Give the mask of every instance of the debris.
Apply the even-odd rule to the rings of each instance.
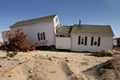
[[[19,52],[14,51],[16,52],[8,52],[7,55],[9,57],[13,57]]]
[[[67,62],[69,62],[69,60],[64,60]]]
[[[67,57],[64,58],[67,59]]]
[[[111,57],[113,54],[114,53],[110,50],[106,50],[106,51],[94,52],[89,55],[93,56],[102,57],[108,56]]]
[[[31,68],[28,72],[31,73],[32,73],[32,72]]]
[[[13,77],[10,75],[8,75],[8,77]]]
[[[95,76],[95,80],[119,80],[120,78],[120,55],[116,55],[112,57],[114,58],[105,62],[95,66],[84,71],[82,72],[88,77],[90,77],[92,74],[94,78]]]
[[[0,69],[2,66],[3,65],[0,65]]]
[[[49,73],[56,73],[56,71],[52,71]]]
[[[48,61],[52,61],[51,57],[47,58],[50,60]]]

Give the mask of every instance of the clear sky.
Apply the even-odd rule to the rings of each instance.
[[[0,32],[6,30],[8,30],[11,25],[18,21],[34,18],[50,15],[54,14],[58,14],[59,18],[60,16],[60,20],[62,24],[63,25],[68,25],[77,24],[80,19],[82,22],[82,24],[90,24],[107,25],[111,25],[113,30],[116,37],[120,37],[120,0],[0,0]],[[0,39],[1,37],[1,32],[0,34]]]

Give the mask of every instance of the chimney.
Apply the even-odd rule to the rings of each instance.
[[[78,26],[81,30],[81,20],[79,20],[79,22]]]
[[[79,20],[79,27],[81,24],[81,20]]]

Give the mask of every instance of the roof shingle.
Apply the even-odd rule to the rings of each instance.
[[[73,34],[77,34],[81,35],[86,34],[96,35],[107,36],[114,36],[114,34],[110,25],[75,25],[71,26],[67,26],[63,27],[62,28],[59,32],[60,33],[64,32],[65,33],[69,33],[70,29],[71,29],[71,32],[70,33]]]

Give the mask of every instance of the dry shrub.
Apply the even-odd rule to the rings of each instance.
[[[89,55],[93,56],[102,57],[108,56],[112,56],[113,54],[111,51],[107,50],[106,51],[94,52]]]
[[[17,29],[14,34],[13,34],[9,32],[5,35],[7,36],[9,43],[9,49],[12,51],[21,51],[26,52],[27,51],[31,51],[35,50],[35,45],[28,45],[27,41],[28,43],[28,37],[24,32],[23,33],[21,29]]]

